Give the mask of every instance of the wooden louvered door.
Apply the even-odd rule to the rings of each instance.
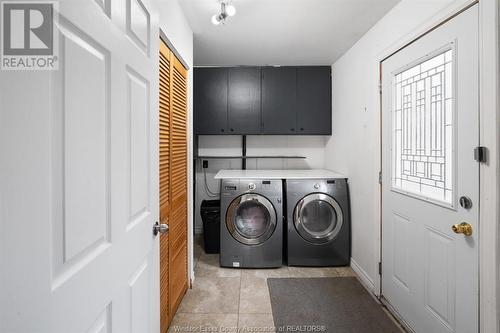
[[[160,205],[160,219],[161,223],[169,224],[170,208],[170,130],[170,52],[161,41],[160,46],[160,66],[159,105],[159,149],[160,153],[159,160],[159,175],[160,191],[159,195]],[[168,327],[170,321],[169,302],[169,233],[160,236],[160,298],[161,310],[160,314],[161,328],[161,333],[165,332]]]
[[[160,102],[159,119],[160,170],[159,174],[160,184],[160,222],[169,225],[169,232],[160,238],[160,296],[161,318],[161,333],[166,332],[175,312],[181,301],[188,287],[187,256],[187,71],[180,62],[160,39],[160,85],[159,98]]]

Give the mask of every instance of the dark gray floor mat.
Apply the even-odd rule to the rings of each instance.
[[[347,333],[384,333],[401,332],[400,328],[389,318],[380,305],[366,291],[355,277],[336,277],[334,278],[269,278],[268,281],[274,322],[278,332],[324,332]]]

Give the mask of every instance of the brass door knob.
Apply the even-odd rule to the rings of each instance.
[[[469,223],[465,222],[463,222],[459,224],[454,224],[452,227],[452,229],[455,233],[460,234],[465,234],[463,235],[468,236],[472,235],[473,231],[472,227]]]

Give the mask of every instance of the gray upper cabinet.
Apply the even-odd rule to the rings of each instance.
[[[264,67],[262,70],[262,129],[264,134],[278,134],[285,135],[296,134],[296,67]]]
[[[228,68],[228,122],[229,134],[261,134],[261,84],[260,79],[261,73],[260,68],[251,67]]]
[[[228,70],[225,68],[194,68],[194,125],[196,134],[227,134],[227,118],[228,106],[227,102],[228,88]]]
[[[298,134],[318,135],[331,135],[331,128],[332,124],[331,117],[331,67],[327,66],[320,66],[316,67],[297,67],[297,130]]]
[[[194,68],[194,112],[195,134],[232,134],[245,135],[258,134],[281,135],[331,135],[331,68],[327,66],[307,67],[266,67]]]

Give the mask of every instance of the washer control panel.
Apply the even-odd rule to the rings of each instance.
[[[233,196],[236,193],[257,193],[265,195],[278,196],[282,196],[282,181],[280,180],[243,179],[223,179],[221,183],[221,189],[222,195],[229,195]]]

